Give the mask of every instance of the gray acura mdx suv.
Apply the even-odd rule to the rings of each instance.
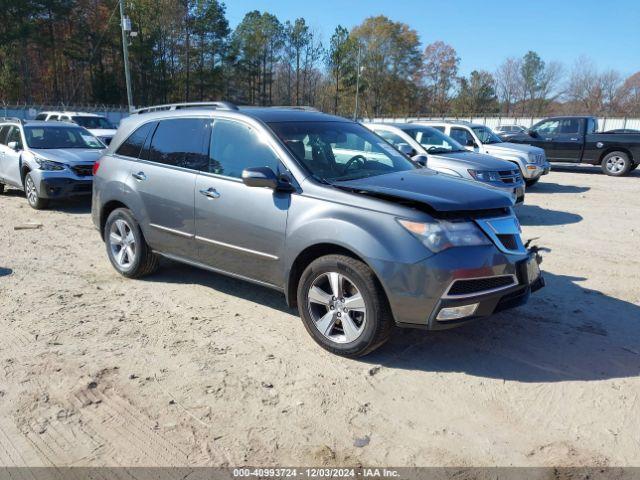
[[[161,256],[283,291],[290,306],[296,306],[310,335],[324,348],[341,355],[358,356],[370,352],[386,340],[394,325],[442,330],[526,302],[531,292],[543,286],[537,254],[527,251],[520,237],[520,226],[512,210],[513,199],[507,194],[466,179],[456,178],[418,166],[364,126],[338,117],[296,108],[239,108],[223,101],[200,108],[191,104],[155,107],[125,119],[95,171],[92,219],[102,235],[110,261],[118,272],[133,279],[153,272]]]

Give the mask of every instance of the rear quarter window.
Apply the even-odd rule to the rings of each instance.
[[[141,126],[132,133],[118,148],[115,153],[118,155],[134,158],[138,158],[148,136],[155,128],[158,122],[151,122]]]

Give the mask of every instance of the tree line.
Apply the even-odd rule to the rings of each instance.
[[[362,23],[350,29],[338,25],[329,39],[324,39],[302,18],[283,22],[270,12],[249,11],[233,31],[227,21],[225,4],[217,0],[127,0],[126,7],[134,32],[128,39],[135,105],[224,99],[247,105],[309,105],[344,116],[353,116],[357,89],[359,93],[359,116],[469,115],[474,113],[529,116],[563,113],[640,116],[640,72],[626,78],[614,70],[601,71],[588,58],[579,58],[573,67],[542,59],[536,51],[529,51],[520,58],[506,58],[495,71],[475,70],[468,75],[460,75],[460,58],[454,47],[440,40],[424,46],[416,29],[382,15],[365,18]],[[0,101],[7,103],[50,104],[77,104],[88,103],[118,105],[126,103],[122,54],[122,41],[117,0],[0,0]]]

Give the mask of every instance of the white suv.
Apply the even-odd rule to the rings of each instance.
[[[93,135],[101,140],[105,145],[109,145],[116,131],[116,129],[106,117],[92,113],[61,111],[48,111],[40,112],[35,118],[35,120],[48,121],[62,121],[74,123],[89,130]]]
[[[550,167],[543,149],[529,145],[504,142],[488,127],[483,125],[464,122],[440,121],[421,121],[416,123],[429,126],[437,129],[454,139],[468,150],[491,155],[515,163],[519,168],[527,186],[531,186],[538,182],[541,176],[549,173]]]

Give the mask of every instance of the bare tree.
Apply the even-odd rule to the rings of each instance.
[[[436,41],[426,47],[423,56],[423,71],[425,82],[430,94],[432,104],[437,113],[444,113],[448,109],[450,101],[450,93],[456,81],[460,60],[455,49],[451,46],[441,41]]]
[[[588,113],[599,114],[609,114],[618,111],[620,101],[622,80],[621,75],[616,70],[610,70],[600,73],[593,61],[585,57],[580,57],[576,62],[571,72],[568,83],[566,95],[569,102],[573,102]]]
[[[497,69],[494,76],[496,84],[496,93],[503,106],[504,112],[507,116],[510,115],[513,105],[522,99],[523,94],[522,75],[521,77],[522,60],[514,57],[508,57]]]

